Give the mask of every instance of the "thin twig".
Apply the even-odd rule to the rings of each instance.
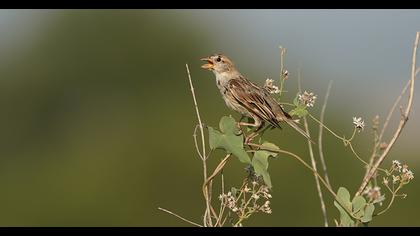
[[[196,151],[198,154],[201,160],[203,160],[206,158],[201,154],[201,150],[200,152],[199,147],[197,139],[197,127],[198,129],[200,125],[196,125],[195,129],[194,130],[193,137],[196,150]]]
[[[216,225],[223,226],[222,223],[222,219],[224,212],[225,206],[226,206],[223,201],[223,198],[220,202],[219,215],[219,216],[215,224]],[[224,180],[223,169],[221,172],[221,194],[224,194],[225,190],[224,189]]]
[[[308,112],[308,116],[316,122],[321,126],[331,133],[332,135],[341,140],[344,142],[348,141],[343,137],[340,136],[333,131],[329,128],[316,118],[312,115],[309,113]]]
[[[197,102],[193,85],[189,69],[188,64],[186,64],[186,68],[188,76],[191,91],[196,112],[197,117],[199,124],[201,136],[202,146],[202,152],[198,154],[202,156],[201,157],[203,165],[203,176],[205,182],[207,179],[207,169],[206,158],[207,160],[206,151],[204,134],[204,130],[199,111]],[[203,191],[204,197],[206,201],[206,209],[204,215],[203,221],[204,225],[205,226],[209,225],[212,226],[212,223],[210,209],[211,202],[210,204],[209,192],[207,188]]]
[[[416,74],[416,60],[418,44],[419,42],[420,32],[417,32],[413,50],[412,61],[410,91],[408,99],[408,103],[404,113],[401,118],[398,127],[389,143],[386,148],[370,170],[368,175],[364,179],[356,194],[356,196],[360,195],[361,193],[367,185],[370,180],[375,173],[379,166],[384,160],[387,155],[393,146],[400,135],[402,130],[407,122],[411,109],[413,100],[414,90],[414,86]]]
[[[203,184],[203,190],[204,190],[206,186],[216,175],[222,171],[224,167],[228,160],[228,159],[231,155],[232,154],[227,154],[220,162],[217,167],[216,167],[214,171]]]
[[[320,123],[319,128],[318,144],[319,150],[319,154],[320,158],[324,173],[324,177],[329,186],[331,186],[330,183],[327,171],[327,169],[324,157],[323,151],[322,140],[323,131],[323,127]],[[327,91],[325,95],[324,102],[324,104],[323,104],[320,116],[320,122],[323,123],[324,123],[324,117],[327,103],[330,92],[332,85],[332,80],[331,80],[328,85]]]
[[[378,142],[380,143],[382,139],[390,120],[393,113],[398,104],[407,90],[410,84],[411,84],[411,80],[408,80],[406,84],[402,91],[397,98],[389,112],[387,116],[380,134],[378,140],[379,140]],[[415,79],[417,78],[416,75],[420,72],[420,68],[418,68],[415,73]]]
[[[170,211],[160,207],[157,208],[162,211],[163,211],[172,215],[186,222],[199,227],[203,227],[203,226],[194,222],[184,218]]]
[[[321,209],[323,214],[324,220],[324,226],[328,228],[328,220],[326,208],[325,203],[323,197],[322,190],[319,181],[316,174],[314,172],[314,176],[316,184],[318,194],[320,199]],[[314,155],[311,141],[308,138],[308,148],[311,160],[312,167],[315,172],[317,172],[317,164]],[[310,137],[310,134],[306,117],[303,117],[305,130],[306,134]],[[298,81],[299,93],[301,93],[301,76],[300,71],[299,69],[298,77]]]
[[[389,210],[389,209],[392,205],[395,199],[396,195],[395,193],[397,193],[402,186],[400,185],[393,193],[392,197],[388,205],[385,209],[380,212],[376,214],[377,216],[382,214]]]
[[[315,180],[318,193],[320,199],[322,214],[323,212],[324,222],[324,226],[327,227],[328,227],[328,220],[326,208],[320,184],[316,174],[314,173]],[[308,140],[308,147],[311,160],[312,168],[315,170],[313,171],[317,171],[317,167],[312,147],[312,143]],[[304,122],[305,130],[307,135],[310,136],[308,125],[306,117],[303,118]],[[326,183],[329,185],[329,182]]]
[[[201,119],[197,102],[193,85],[189,69],[188,64],[186,64],[186,70],[187,70],[190,87],[193,98],[194,105],[196,112],[197,117],[199,124],[201,136],[202,142],[202,153],[204,159],[206,156],[205,150],[206,150],[205,146],[204,129]]]
[[[279,97],[281,97],[283,90],[284,82],[285,78],[284,73],[285,72],[284,67],[284,59],[287,49],[280,46],[279,49],[280,47],[280,82]]]
[[[228,159],[231,155],[232,154],[227,154],[221,161],[215,169],[213,173],[205,180],[202,187],[203,193],[204,195],[206,192],[206,190],[212,189],[211,185],[212,181],[216,176],[216,175],[222,171]],[[210,211],[214,218],[217,220],[219,217],[218,215],[212,206],[210,204]],[[217,224],[218,223],[214,224],[217,225]],[[209,187],[210,184],[210,188]],[[211,202],[211,199],[210,200]]]

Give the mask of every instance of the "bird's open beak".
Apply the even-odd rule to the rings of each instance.
[[[210,57],[204,57],[206,58],[202,58],[199,60],[205,61],[208,63],[203,65],[202,64],[201,68],[209,70],[212,70],[214,66],[213,62]]]

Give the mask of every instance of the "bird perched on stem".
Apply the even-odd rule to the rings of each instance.
[[[285,112],[278,102],[271,96],[269,91],[264,88],[257,85],[246,78],[236,69],[232,61],[224,55],[220,54],[216,54],[201,59],[202,60],[208,62],[200,67],[212,71],[216,77],[216,83],[227,106],[231,109],[240,113],[244,117],[249,117],[253,119],[254,123],[241,122],[242,118],[239,122],[237,126],[246,126],[255,127],[254,132],[246,138],[245,142],[248,143],[257,136],[259,131],[263,128],[266,121],[273,127],[281,128],[279,122],[285,122],[301,134],[307,138],[313,143],[307,133],[301,129],[287,112]]]

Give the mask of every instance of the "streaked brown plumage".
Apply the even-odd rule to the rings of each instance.
[[[307,138],[310,139],[308,135],[300,128],[298,126],[289,114],[285,112],[278,102],[274,99],[266,89],[255,84],[242,75],[235,67],[232,61],[222,54],[216,54],[200,59],[207,62],[207,64],[202,65],[202,68],[213,71],[216,77],[216,83],[227,106],[233,110],[238,112],[244,116],[252,118],[254,123],[239,122],[240,125],[256,127],[255,131],[247,141],[249,141],[254,138],[259,130],[264,127],[265,122],[268,122],[271,126],[281,128],[279,122],[285,122]]]

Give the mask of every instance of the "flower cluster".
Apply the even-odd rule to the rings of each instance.
[[[273,93],[275,94],[280,93],[280,91],[278,87],[273,84],[274,80],[270,79],[266,79],[264,86],[264,88],[268,91],[273,94]]]
[[[222,207],[228,207],[231,211],[237,215],[239,223],[235,224],[235,226],[241,226],[240,222],[248,217],[254,213],[258,212],[262,212],[267,214],[271,214],[272,210],[270,206],[270,200],[272,196],[269,189],[266,185],[259,183],[259,181],[247,179],[242,186],[241,189],[237,189],[233,188],[227,194],[223,193],[219,195],[219,199],[221,202]]]
[[[359,130],[359,132],[363,130],[365,126],[364,119],[363,121],[361,117],[358,118],[354,117],[353,118],[353,123],[355,127],[355,128]]]
[[[307,107],[313,107],[316,99],[317,97],[314,93],[305,91],[304,92],[303,94],[299,94],[298,97],[299,101]]]
[[[230,190],[227,194],[222,193],[222,194],[219,195],[219,200],[222,201],[223,204],[234,212],[237,212],[239,210],[237,206],[236,200]]]
[[[393,160],[390,172],[393,173],[394,171],[398,173],[398,175],[392,175],[393,181],[392,179],[393,184],[398,184],[398,183],[402,184],[406,184],[410,182],[413,178],[414,180],[414,173],[410,170],[408,169],[408,165],[404,164],[403,165],[397,160]]]

